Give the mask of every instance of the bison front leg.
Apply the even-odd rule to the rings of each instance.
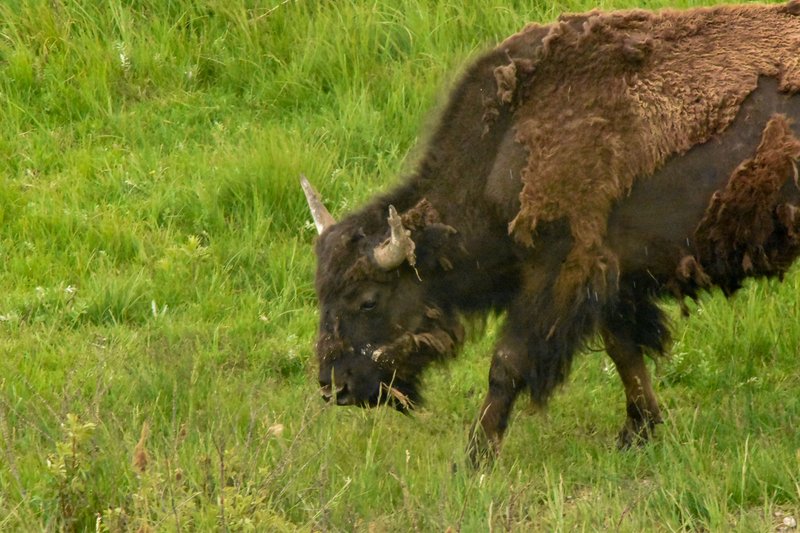
[[[617,335],[605,329],[603,334],[606,350],[613,361],[623,384],[625,392],[627,417],[618,437],[618,448],[623,449],[628,448],[635,444],[640,445],[646,443],[653,432],[655,425],[662,422],[662,418],[644,359],[641,347],[629,338]]]
[[[477,466],[484,461],[492,461],[499,451],[502,438],[507,426],[509,417],[514,403],[519,393],[525,387],[524,367],[526,353],[500,346],[496,351],[493,357],[489,374],[489,387],[488,392],[480,411],[478,419],[472,429],[468,450],[469,457],[473,465]]]

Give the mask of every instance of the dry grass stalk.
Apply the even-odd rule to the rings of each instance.
[[[413,409],[414,405],[412,400],[406,395],[397,389],[386,383],[382,383],[381,386],[385,391],[405,408],[408,409]]]
[[[142,426],[140,438],[135,447],[134,450],[132,463],[135,470],[141,474],[146,472],[149,461],[149,455],[146,448],[146,444],[150,433],[149,424],[145,421]]]

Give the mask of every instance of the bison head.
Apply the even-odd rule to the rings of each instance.
[[[336,224],[304,177],[302,183],[320,236],[316,244],[317,263],[316,288],[320,309],[320,323],[316,348],[319,367],[319,383],[323,398],[341,405],[374,406],[387,403],[404,412],[419,401],[419,379],[421,371],[430,363],[453,355],[463,339],[463,329],[454,311],[439,294],[442,274],[452,265],[444,253],[456,240],[454,229],[441,223],[432,207],[424,199],[401,215],[390,205],[380,202]]]

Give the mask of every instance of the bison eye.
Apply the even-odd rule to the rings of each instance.
[[[361,304],[360,309],[362,311],[370,311],[376,308],[377,304],[376,300],[372,299],[368,300],[366,300]]]

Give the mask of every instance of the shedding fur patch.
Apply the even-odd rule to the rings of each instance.
[[[534,247],[539,224],[565,218],[569,224],[574,244],[556,284],[557,299],[566,303],[592,279],[606,279],[602,271],[613,259],[605,243],[608,216],[615,201],[628,193],[635,180],[650,175],[671,156],[679,155],[723,131],[734,119],[745,97],[756,88],[759,76],[777,77],[781,91],[800,91],[800,20],[797,0],[785,5],[742,5],[686,10],[598,12],[564,16],[542,37],[542,26],[531,25],[499,46],[509,54],[510,64],[496,68],[497,106],[515,102],[516,139],[529,151],[528,163],[522,174],[519,212],[509,225],[509,232],[518,242]],[[525,59],[532,66],[524,71],[516,67]]]
[[[416,205],[402,214],[401,217],[404,227],[409,230],[416,231],[423,229],[427,226],[441,223],[441,218],[438,212],[430,203],[426,198],[422,198]]]
[[[789,204],[778,205],[779,193],[786,182],[796,177],[797,161],[800,157],[800,141],[794,136],[785,115],[774,115],[766,126],[754,157],[741,163],[735,171],[724,189],[715,193],[695,233],[700,260],[712,277],[727,293],[738,288],[743,278],[750,275],[782,275],[800,251],[800,242],[797,231],[797,207]]]
[[[506,52],[508,63],[499,65],[493,69],[494,80],[497,87],[496,95],[492,97],[483,96],[482,103],[484,112],[482,120],[484,124],[483,136],[487,135],[500,115],[501,109],[505,106],[511,111],[515,110],[524,99],[534,74],[536,66],[536,60],[531,58],[513,58]]]

